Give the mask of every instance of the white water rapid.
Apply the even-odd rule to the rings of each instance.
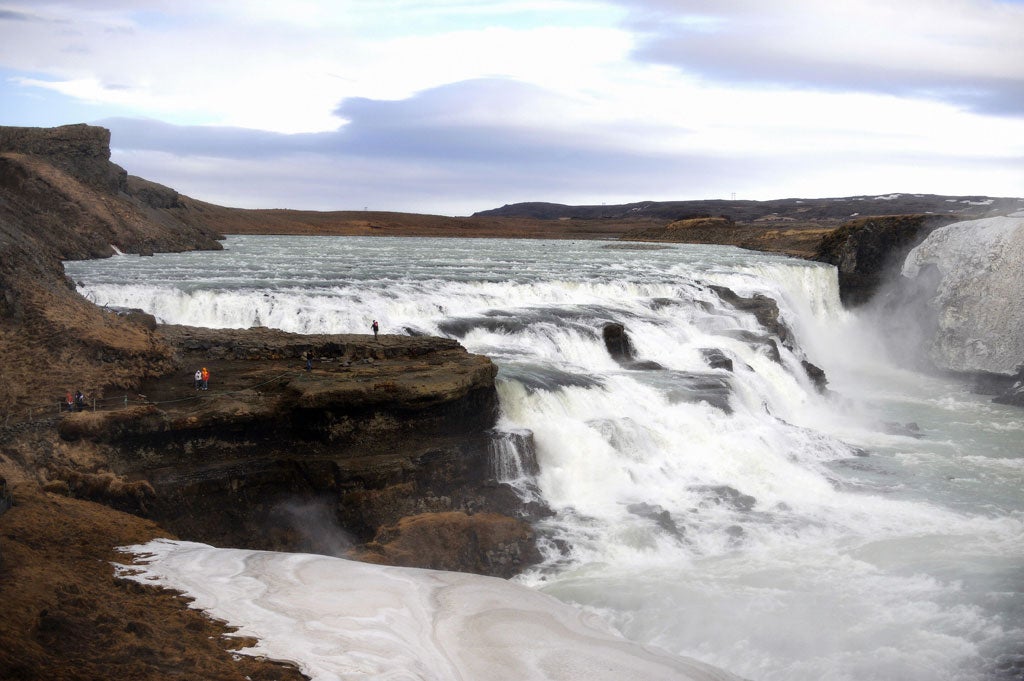
[[[145,309],[166,322],[215,327],[271,326],[302,333],[367,333],[374,318],[385,332],[447,335],[499,364],[500,421],[495,466],[524,495],[540,495],[556,513],[538,529],[545,540],[545,562],[516,581],[580,607],[639,644],[695,659],[749,679],[788,681],[991,681],[1024,676],[1024,411],[992,403],[952,381],[894,367],[867,322],[841,309],[832,267],[723,247],[676,246],[637,251],[609,243],[493,240],[235,236],[224,251],[132,257],[65,264],[83,294],[100,305]],[[773,339],[755,315],[727,303],[711,286],[727,287],[747,301],[759,293],[775,300],[792,340]],[[162,583],[182,585],[238,554],[205,548],[210,554],[153,566]],[[634,361],[619,363],[606,350],[601,329],[622,323],[634,349]],[[400,678],[449,678],[429,655],[417,657],[414,647],[400,653],[411,661]],[[254,560],[267,580],[300,580],[304,589],[328,588],[307,573],[275,572],[274,561]],[[818,392],[803,361],[825,369],[830,392]],[[518,461],[532,440],[540,469],[535,475]],[[475,651],[501,668],[502,653],[485,645]],[[360,620],[347,611],[332,625],[347,630]],[[533,669],[519,678],[563,678]],[[382,585],[399,572],[379,573]]]

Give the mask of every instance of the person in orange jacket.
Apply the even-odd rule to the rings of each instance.
[[[201,368],[202,388],[204,390],[208,390],[208,384],[210,376],[210,373],[206,367]]]

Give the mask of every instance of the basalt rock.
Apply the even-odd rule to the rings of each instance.
[[[641,371],[655,371],[665,369],[659,363],[649,360],[637,360],[635,356],[635,350],[623,324],[612,322],[602,327],[602,337],[607,350],[612,358],[624,368]]]
[[[863,305],[874,295],[890,272],[897,271],[908,253],[936,228],[953,222],[955,218],[948,216],[918,214],[861,218],[844,223],[840,228],[824,237],[813,259],[834,265],[838,270],[840,297],[845,306]]]
[[[1012,384],[992,400],[995,402],[1020,407],[1024,407],[1024,365],[1019,365]]]
[[[826,393],[828,382],[825,371],[807,360],[801,360],[801,363],[808,377],[820,393]]]
[[[750,297],[740,296],[727,287],[715,285],[709,285],[710,289],[724,302],[736,309],[752,314],[761,326],[770,334],[776,337],[787,347],[791,349],[793,340],[791,332],[780,316],[780,312],[777,302],[773,299],[763,294],[757,293]]]
[[[623,324],[619,323],[608,323],[602,329],[602,336],[606,348],[612,358],[618,362],[629,362],[635,360],[635,353],[631,342]]]
[[[507,576],[536,558],[533,534],[521,529],[547,509],[523,505],[512,488],[495,480],[491,445],[497,412],[496,367],[485,357],[469,354],[453,340],[429,337],[320,335],[305,336],[268,329],[216,330],[169,326],[157,331],[174,350],[177,370],[146,382],[124,403],[117,394],[100,397],[101,409],[65,415],[58,428],[68,443],[86,443],[102,452],[114,474],[89,477],[55,474],[86,499],[106,495],[111,505],[146,514],[179,535],[221,546],[361,554],[374,541],[376,561],[401,554],[402,564],[443,565]],[[447,513],[499,515],[521,530],[516,539],[482,540],[476,520],[462,522],[462,530],[448,532],[445,556],[412,552],[419,563],[378,537],[384,528],[400,525],[405,518]],[[211,375],[208,390],[196,390],[191,377],[198,366],[206,367]],[[313,370],[306,370],[303,355],[313,355]]]
[[[398,523],[381,528],[366,548],[355,554],[360,560],[385,564],[487,574],[507,578],[519,573],[524,567],[537,563],[540,559],[531,527],[523,521],[494,513],[481,513],[470,515],[463,512],[443,512],[422,514],[401,519]]]
[[[111,194],[124,190],[127,183],[127,174],[124,169],[110,162],[110,131],[104,128],[82,124],[77,124],[50,128],[0,126],[0,152],[16,152],[44,158],[58,168],[87,185]]]
[[[716,369],[723,369],[732,372],[734,369],[733,360],[726,356],[720,349],[714,348],[702,348],[700,351],[709,368]]]

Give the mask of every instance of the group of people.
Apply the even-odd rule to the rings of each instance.
[[[62,406],[66,411],[83,411],[85,407],[86,396],[79,390],[73,394],[68,390],[65,400]],[[194,377],[194,390],[208,390],[210,373],[206,366],[196,370]],[[304,354],[305,364],[305,369],[309,372],[312,368],[313,353],[310,351]],[[371,329],[375,338],[378,339],[379,331],[379,325],[377,320],[372,320]]]
[[[84,394],[79,390],[73,394],[69,391],[67,392],[63,406],[66,411],[84,411],[86,399]]]

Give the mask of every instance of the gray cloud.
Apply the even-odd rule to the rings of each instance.
[[[501,112],[510,107],[550,96],[539,88],[507,80],[475,80],[440,87],[402,101],[346,100],[336,111],[349,122],[334,132],[289,135],[249,129],[174,125],[147,119],[112,118],[96,122],[111,129],[114,158],[129,171],[201,199],[233,205],[253,205],[254,196],[262,207],[333,209],[373,208],[450,213],[470,212],[520,200],[538,200],[594,202],[709,194],[709,178],[728,171],[729,161],[708,156],[673,156],[611,147],[601,143],[601,131],[571,134],[501,120]]]
[[[330,210],[375,209],[460,215],[519,201],[548,201],[586,204],[715,197],[774,198],[781,196],[817,196],[925,191],[932,193],[986,193],[985,187],[964,187],[963,175],[939,170],[963,165],[963,159],[902,153],[897,149],[846,151],[839,166],[834,155],[814,151],[770,156],[732,152],[660,152],[656,140],[667,131],[652,125],[623,130],[623,124],[580,130],[547,126],[544,118],[558,116],[560,96],[517,81],[490,79],[451,83],[403,100],[348,99],[335,112],[348,122],[335,131],[292,135],[241,128],[172,125],[154,120],[119,118],[98,121],[112,130],[113,158],[131,173],[172,187],[192,197],[228,206]],[[978,182],[994,173],[1011,178],[1021,173],[999,159],[979,159]],[[545,111],[544,117],[507,115],[518,106],[523,111]],[[901,178],[901,187],[889,185],[894,172]],[[849,177],[858,177],[857,191],[851,192]],[[947,187],[932,185],[934,177],[943,177]],[[632,146],[630,139],[656,142]]]
[[[842,7],[836,6],[835,17],[808,15],[806,2],[790,0],[764,4],[738,0],[710,4],[693,0],[631,0],[629,25],[640,36],[634,59],[670,66],[712,80],[744,85],[758,84],[835,92],[856,91],[945,101],[978,113],[1024,117],[1024,51],[1020,50],[1019,36],[1024,30],[1024,11],[989,0],[949,6],[948,22],[938,28],[935,16],[917,26],[912,6],[902,15],[871,13],[869,2],[844,25]],[[1003,75],[992,74],[987,66],[996,58],[1002,59]],[[1006,21],[1017,25],[1012,34],[1007,31]],[[958,59],[940,59],[948,54],[956,54]]]
[[[0,21],[35,21],[39,20],[38,17],[24,13],[11,10],[0,9]]]

